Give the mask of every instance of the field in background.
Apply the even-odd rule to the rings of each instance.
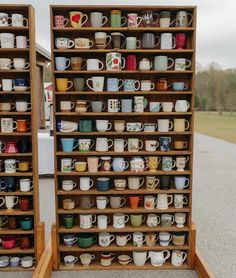
[[[224,140],[236,144],[236,114],[235,112],[232,116],[227,112],[223,112],[223,114],[219,116],[219,113],[215,112],[195,112],[195,131],[204,134]]]

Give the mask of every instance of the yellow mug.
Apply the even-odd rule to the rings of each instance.
[[[85,172],[86,171],[87,163],[85,162],[75,162],[75,170],[78,172]]]
[[[149,169],[149,171],[153,172],[157,170],[158,166],[161,161],[161,157],[154,156],[150,156],[146,158],[147,160],[147,165]]]
[[[180,150],[182,149],[186,149],[188,145],[187,141],[175,141],[174,144],[174,148]]]
[[[32,170],[32,163],[30,163],[27,161],[20,161],[19,164],[19,171],[24,172],[26,172],[30,170],[31,168]]]
[[[88,20],[88,16],[87,15],[82,13],[83,12],[76,11],[72,11],[68,14],[70,15],[70,20],[71,26],[75,28],[79,28],[83,26]]]
[[[67,91],[73,86],[73,82],[68,80],[68,78],[56,78],[56,85],[57,89],[59,92],[63,92]]]
[[[179,118],[181,119],[174,119],[174,132],[183,132],[189,129],[190,126],[189,121],[183,118]]]

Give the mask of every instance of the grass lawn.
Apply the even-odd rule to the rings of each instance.
[[[200,133],[208,135],[214,137],[222,139],[229,142],[234,143],[236,144],[236,116],[235,112],[231,117],[229,113],[225,112],[221,115],[218,114],[220,113],[212,112],[195,112],[195,130]]]

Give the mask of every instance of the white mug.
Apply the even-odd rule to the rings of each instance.
[[[122,213],[116,213],[114,214],[113,215],[113,227],[119,229],[125,228],[125,222],[126,224],[129,220],[129,215],[126,215]]]
[[[16,173],[16,172],[18,169],[19,161],[15,159],[5,159],[4,164],[5,162],[5,173],[12,174]]]
[[[136,177],[132,176],[134,177],[128,177],[128,188],[132,190],[136,190],[143,186],[143,185],[145,181],[146,180],[142,177]]]
[[[186,221],[186,213],[175,213],[175,217],[174,217],[176,224],[177,227],[179,228],[183,228]]]
[[[105,196],[97,196],[96,199],[97,208],[101,210],[106,209],[108,202],[109,204],[109,199]]]
[[[18,202],[19,201],[19,197],[17,196],[5,196],[5,204],[7,209],[13,209],[13,208]]]
[[[174,197],[174,207],[177,208],[183,208],[184,205],[188,204],[188,200],[187,197],[182,194],[175,194]]]
[[[159,223],[160,225],[160,216],[159,216],[156,214],[148,214],[147,219],[147,226],[153,228],[158,226]]]
[[[163,112],[172,112],[173,108],[173,102],[163,102],[162,105]]]
[[[15,40],[15,35],[12,33],[0,33],[0,36],[1,48],[14,48]]]
[[[96,148],[95,146],[96,151],[101,152],[105,152],[109,150],[113,145],[113,140],[111,139],[105,138],[107,137],[99,137],[97,138],[96,139]]]
[[[112,124],[107,120],[96,120],[96,127],[97,131],[101,132],[105,132],[111,130],[112,126]]]
[[[146,261],[147,261],[148,257],[147,256],[147,251],[133,251],[133,261],[135,266],[139,266],[140,267],[144,266]]]
[[[16,128],[17,130],[17,126],[18,126],[16,121],[12,121],[14,120],[11,118],[1,118],[1,132],[4,133],[12,133]]]
[[[191,61],[189,59],[181,58],[176,58],[175,61],[175,70],[178,71],[185,71],[187,69],[191,67]]]
[[[5,92],[11,92],[13,89],[13,80],[11,79],[2,79],[2,90]]]
[[[125,147],[127,146],[128,142],[127,140],[118,138],[119,139],[114,139],[114,152],[124,152]]]
[[[24,179],[21,179],[19,180],[20,184],[20,191],[23,192],[29,192],[32,188],[33,190],[33,181],[32,181],[28,178]]]
[[[168,247],[170,242],[172,239],[172,235],[168,232],[160,232],[159,235],[159,241],[160,245],[166,247],[167,245]]]
[[[172,265],[174,265],[176,267],[180,267],[186,259],[187,257],[187,253],[183,251],[177,250],[173,250],[172,253],[171,257],[171,261]]]
[[[83,253],[85,254],[81,254],[79,257],[82,265],[85,266],[89,266],[91,262],[91,261],[95,259],[95,255],[87,253]]]
[[[185,170],[186,165],[189,160],[189,157],[177,157],[176,159],[176,163],[177,171],[182,172]]]
[[[98,236],[99,238],[99,245],[102,247],[108,247],[115,239],[115,235],[111,235],[110,233],[105,232],[101,232],[101,234],[100,232]]]
[[[175,104],[175,111],[178,112],[187,112],[190,107],[190,103],[188,101],[184,100],[177,100]]]
[[[91,78],[90,78],[86,80],[86,83],[89,88],[93,91],[98,92],[102,92],[104,88],[104,77],[100,76],[96,76]],[[91,87],[90,82],[92,82],[92,86]]]
[[[120,101],[117,99],[108,99],[108,112],[115,113],[119,112],[120,108]]]
[[[171,34],[173,33],[162,33],[161,36],[161,44],[160,49],[174,49],[176,46],[176,42],[175,37]]]
[[[21,70],[28,69],[30,66],[29,62],[25,62],[27,61],[23,58],[14,58],[13,61],[13,65],[16,70]]]
[[[66,266],[72,268],[70,267],[74,267],[74,264],[78,261],[78,257],[76,257],[72,255],[68,255],[64,257],[64,262]]]
[[[26,36],[16,36],[16,48],[25,48],[29,47],[29,38],[28,40]]]
[[[173,202],[173,195],[169,195],[165,193],[160,193],[162,194],[158,194],[157,199],[157,209],[164,210],[168,209],[169,205]]]
[[[75,38],[74,42],[75,48],[76,49],[90,49],[93,45],[93,41],[87,38]]]
[[[27,27],[28,25],[28,20],[27,18],[23,18],[25,17],[21,14],[12,14],[12,26],[20,27],[24,26]]]
[[[156,267],[158,266],[162,266],[165,262],[170,256],[170,251],[166,250],[162,250],[164,251],[149,251],[149,257],[151,260],[151,264]],[[166,252],[166,256],[164,255]]]
[[[155,84],[150,81],[152,80],[141,80],[141,91],[150,91],[154,89],[155,88]]]
[[[154,209],[156,205],[156,201],[157,202],[155,197],[150,195],[146,195],[144,198],[144,208],[148,210],[153,209]]]
[[[145,150],[149,152],[155,152],[157,149],[159,145],[159,142],[155,140],[146,140],[145,143]]]
[[[75,104],[74,102],[70,101],[60,101],[60,110],[64,112],[69,112],[74,108]]]
[[[117,234],[116,237],[116,245],[120,247],[124,247],[132,237],[130,234],[123,235],[119,234]]]
[[[158,121],[157,119],[158,127],[158,132],[169,132],[173,127],[173,122],[172,122],[168,119],[159,119]]]
[[[98,215],[97,218],[97,225],[99,230],[106,230],[107,228],[108,223],[110,222],[110,218],[106,215]]]
[[[13,24],[9,21],[12,21],[12,18],[6,13],[1,12],[0,15],[0,26],[10,26]]]
[[[73,180],[63,180],[62,183],[62,189],[65,191],[70,191],[74,189],[77,185]]]
[[[71,171],[75,168],[74,167],[75,160],[73,160],[70,158],[63,158],[65,159],[61,159],[61,171],[64,172],[73,172]]]
[[[91,25],[93,27],[97,27],[95,28],[101,27],[105,25],[108,19],[106,16],[103,16],[103,13],[99,12],[92,12],[90,13]]]
[[[175,176],[174,179],[175,188],[179,190],[183,190],[183,189],[188,187],[190,183],[189,177],[188,179],[186,176]]]
[[[141,149],[143,148],[143,141],[139,140],[139,138],[128,138],[128,151],[131,152],[137,152]]]
[[[26,102],[28,101],[21,100],[17,100],[16,103],[16,111],[19,112],[25,112],[30,110],[31,108],[31,103]]]
[[[94,59],[95,58],[91,59],[87,59],[87,70],[96,71],[102,70],[104,67],[104,66],[103,62],[98,59]]]
[[[145,242],[144,235],[142,232],[134,232],[133,235],[133,245],[136,247],[142,247],[144,242]]]
[[[94,214],[87,214],[85,215],[81,214],[79,215],[80,223],[80,228],[83,229],[88,229],[92,228],[92,224],[96,222],[96,215]]]
[[[87,191],[91,188],[93,187],[94,183],[94,182],[91,178],[87,177],[80,177],[80,184],[79,186],[81,191]]]
[[[12,59],[6,58],[0,58],[0,69],[5,70],[10,70],[12,68],[13,64],[14,63],[10,60]]]

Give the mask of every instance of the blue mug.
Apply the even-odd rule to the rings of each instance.
[[[123,85],[124,81],[123,83],[123,80],[116,78],[107,78],[107,91],[110,92],[115,92],[119,91],[119,90]]]
[[[132,103],[133,103],[132,99],[122,99],[121,102],[121,112],[127,113],[131,113],[132,111]]]
[[[15,182],[15,178],[13,177],[6,177],[5,179],[5,183],[6,191],[9,192],[15,192],[16,188]]]
[[[33,221],[32,217],[23,217],[20,221],[20,226],[22,230],[31,230],[33,227]]]
[[[174,91],[181,91],[189,89],[188,88],[188,84],[187,84],[183,82],[173,82],[173,83],[172,87]]]
[[[160,149],[163,153],[164,152],[170,151],[171,141],[171,137],[160,137],[159,140],[160,145]]]
[[[73,152],[73,150],[77,148],[79,144],[78,139],[70,138],[61,138],[61,140],[62,148],[63,152]]]
[[[10,266],[13,267],[19,267],[20,265],[21,259],[18,257],[11,257],[10,260]]]
[[[112,185],[110,184],[110,180],[111,179],[107,178],[103,177],[105,178],[98,178],[97,181],[97,190],[100,191],[108,191],[111,187]]]
[[[16,79],[12,82],[14,82],[14,86],[28,86],[29,83],[28,80],[24,79]]]

